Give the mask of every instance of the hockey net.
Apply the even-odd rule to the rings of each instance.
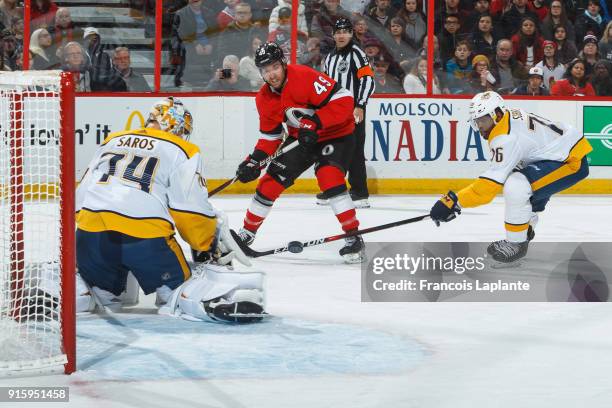
[[[0,73],[0,368],[0,376],[28,374],[62,370],[68,373],[74,371],[75,351],[74,272],[74,87],[71,76],[58,71],[26,72]]]

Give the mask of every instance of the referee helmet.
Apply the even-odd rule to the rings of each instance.
[[[348,18],[339,18],[335,23],[333,29],[333,33],[335,33],[340,30],[347,30],[351,32],[353,31],[353,26],[351,22]]]

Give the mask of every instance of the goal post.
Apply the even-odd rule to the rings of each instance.
[[[76,346],[75,297],[75,232],[74,209],[75,188],[74,149],[74,82],[71,74],[58,71],[22,71],[16,72],[0,73],[0,358],[0,376],[31,374],[63,370],[66,374],[75,371]]]

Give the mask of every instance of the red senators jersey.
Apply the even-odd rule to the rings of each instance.
[[[280,93],[276,92],[268,85],[264,84],[256,96],[256,104],[260,119],[260,138],[255,148],[271,154],[275,151],[282,138],[282,124],[286,123],[288,127],[290,136],[297,137],[297,123],[287,120],[286,111],[291,108],[313,109],[320,121],[322,127],[318,132],[321,141],[342,137],[352,134],[355,125],[353,115],[354,102],[352,94],[327,75],[304,65],[288,65],[286,71],[287,76],[284,87]]]

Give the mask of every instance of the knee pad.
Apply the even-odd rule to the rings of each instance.
[[[513,172],[507,179],[504,184],[503,193],[504,198],[507,204],[522,204],[528,202],[532,194],[532,190],[530,182],[527,179],[525,175],[519,172]]]

